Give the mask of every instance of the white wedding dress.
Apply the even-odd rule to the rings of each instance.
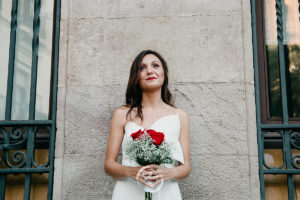
[[[153,123],[149,129],[164,133],[166,142],[171,146],[172,150],[171,152],[174,162],[165,166],[170,168],[176,166],[178,162],[184,163],[183,153],[179,142],[180,124],[180,120],[178,114],[172,114],[160,118]],[[145,200],[145,193],[143,189],[138,185],[138,182],[130,178],[126,178],[128,179],[117,180],[113,191],[112,200]],[[169,181],[164,181],[162,186],[159,191],[152,194],[152,200],[182,200],[181,195],[179,187],[177,182],[173,180],[167,180]],[[133,122],[128,122],[125,126],[125,131],[122,144],[122,157],[122,165],[131,166],[139,166],[139,164],[129,158],[124,151],[126,143],[131,139],[130,135],[140,129],[145,130],[146,129],[137,124]]]

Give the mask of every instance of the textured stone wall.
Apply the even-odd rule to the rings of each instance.
[[[192,172],[188,178],[179,183],[184,199],[234,200],[249,199],[259,199],[259,191],[254,92],[250,0],[129,0],[62,0],[61,17],[59,79],[57,122],[57,132],[54,186],[54,199],[70,199],[110,200],[114,183],[113,179],[105,174],[103,169],[106,145],[112,111],[124,103],[125,90],[129,74],[129,69],[134,58],[141,50],[154,49],[161,53],[168,63],[170,74],[170,87],[175,97],[175,105],[189,112],[191,127],[191,156]]]

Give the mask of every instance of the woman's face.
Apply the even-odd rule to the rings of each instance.
[[[151,90],[156,89],[162,87],[164,80],[164,72],[162,64],[159,58],[152,54],[147,54],[147,55],[143,57],[141,64],[139,68],[139,82],[141,89],[145,91],[147,90]]]

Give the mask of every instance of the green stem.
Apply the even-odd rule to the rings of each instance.
[[[145,192],[145,200],[152,200],[152,193],[150,192]]]

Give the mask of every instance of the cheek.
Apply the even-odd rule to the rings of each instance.
[[[164,71],[162,70],[159,75],[160,75],[160,76],[164,81],[165,76],[164,75]]]

